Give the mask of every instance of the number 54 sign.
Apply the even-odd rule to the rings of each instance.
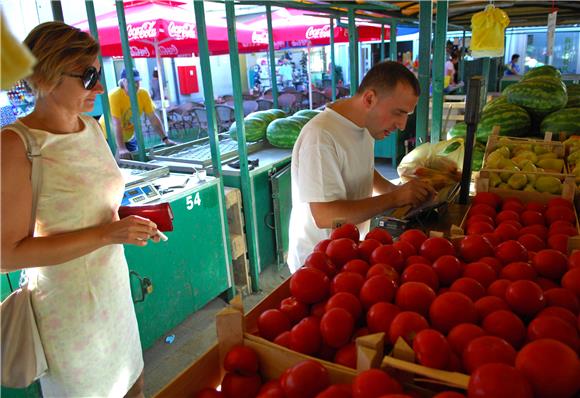
[[[196,206],[201,206],[201,200],[199,192],[198,192],[194,194],[196,195],[188,195],[186,198],[186,208],[187,210],[191,210]]]

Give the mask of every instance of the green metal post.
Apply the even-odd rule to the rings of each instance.
[[[397,40],[397,19],[393,18],[390,25],[390,60],[396,62],[398,61]]]
[[[467,31],[463,30],[462,40],[462,44],[459,56],[459,60],[458,73],[460,77],[460,81],[464,82],[464,71],[465,67],[464,63],[465,49],[465,44],[466,32]]]
[[[488,84],[489,86],[490,76],[490,57],[484,57],[482,60],[482,75],[484,79],[485,83],[483,89],[485,94],[483,98],[483,100],[484,104],[485,104],[487,100]]]
[[[215,111],[214,95],[207,32],[205,21],[205,14],[203,1],[193,1],[198,40],[200,64],[203,82],[204,95],[207,113],[208,133],[210,144],[212,163],[215,177],[219,179],[219,196],[221,204],[220,219],[224,241],[228,240],[229,229],[227,218],[227,210],[225,202],[225,196],[223,180],[221,177],[222,173],[217,122]],[[230,244],[225,245],[226,256],[230,286],[229,292],[231,296],[235,295],[235,288],[234,275],[232,265],[232,256]]]
[[[380,55],[380,61],[383,61],[385,58],[385,25],[383,24],[381,24],[381,32]]]
[[[428,130],[429,105],[430,95],[430,65],[431,45],[432,11],[432,0],[421,1],[419,14],[420,18],[419,43],[419,81],[421,93],[418,103],[417,109],[416,128],[416,132],[417,146],[426,142]]]
[[[266,3],[266,12],[268,31],[268,42],[269,44],[268,48],[270,63],[270,71],[273,106],[274,108],[278,108],[278,91],[276,71],[276,64],[274,44],[273,31],[271,9],[271,5]]]
[[[334,20],[333,18],[330,18],[330,55],[332,68],[330,72],[331,72],[331,77],[332,97],[332,101],[336,101],[337,87],[336,76],[335,53],[335,47]]]
[[[63,12],[62,7],[60,0],[51,0],[51,9],[53,16],[54,21],[57,21],[64,22]]]
[[[443,92],[444,86],[446,55],[446,39],[447,27],[448,5],[448,0],[438,0],[436,6],[436,26],[434,44],[433,67],[433,77],[432,81],[433,91],[432,117],[431,136],[431,142],[435,143],[439,142],[442,133],[444,93]]]
[[[116,6],[122,49],[124,56],[124,63],[127,74],[129,96],[131,104],[132,118],[138,145],[138,160],[142,161],[146,161],[145,149],[145,145],[142,133],[137,95],[135,88],[135,82],[133,74],[133,64],[128,39],[125,15],[123,5],[125,3],[117,1]]]
[[[354,95],[358,87],[358,45],[357,40],[354,8],[350,7],[348,10],[348,25],[349,47],[349,53],[350,63],[349,67],[350,73],[350,93],[352,97]]]
[[[101,95],[101,99],[103,107],[103,115],[105,123],[105,128],[109,147],[113,154],[115,154],[117,149],[116,142],[111,126],[111,120],[110,107],[106,82],[105,73],[101,73],[101,82],[105,91]],[[92,37],[98,42],[99,41],[97,25],[96,24],[96,15],[94,9],[94,5],[92,0],[85,0],[86,9],[89,26]],[[99,53],[98,58],[102,68],[103,62],[101,54]]]
[[[240,163],[241,188],[244,207],[244,216],[247,234],[246,233],[251,269],[252,288],[255,292],[259,290],[259,277],[258,250],[257,239],[258,235],[257,226],[254,221],[255,210],[253,204],[252,188],[248,166],[248,160],[243,118],[244,119],[241,82],[238,49],[238,45],[235,27],[236,25],[234,0],[226,0],[225,4],[228,38],[233,89],[238,148]]]

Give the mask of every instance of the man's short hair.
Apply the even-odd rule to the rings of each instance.
[[[520,58],[520,55],[516,53],[517,54],[513,54],[511,58],[512,62],[513,61],[516,59]]]
[[[401,63],[390,61],[383,61],[374,65],[367,73],[364,77],[355,94],[362,94],[365,90],[370,89],[376,90],[378,95],[383,94],[388,94],[394,90],[398,82],[400,82],[409,86],[412,88],[416,96],[420,96],[420,88],[419,83],[414,74]]]

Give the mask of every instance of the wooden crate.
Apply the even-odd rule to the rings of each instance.
[[[249,263],[243,214],[241,193],[239,189],[233,188],[225,187],[226,205],[229,234],[229,238],[232,256],[232,263],[234,274],[234,281],[235,285],[243,294],[247,294],[252,291],[251,284],[250,268]]]

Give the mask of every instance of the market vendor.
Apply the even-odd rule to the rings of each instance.
[[[300,267],[316,243],[328,237],[335,222],[357,224],[362,235],[368,231],[370,218],[389,209],[408,205],[415,206],[425,201],[434,193],[434,189],[426,182],[414,180],[402,185],[394,185],[376,171],[374,165],[374,140],[383,140],[392,130],[405,128],[409,114],[413,112],[418,100],[420,89],[416,77],[403,64],[388,61],[375,64],[364,77],[354,96],[327,105],[326,109],[304,126],[294,147],[292,157],[292,209],[289,232],[290,237],[288,263],[292,273]]]

